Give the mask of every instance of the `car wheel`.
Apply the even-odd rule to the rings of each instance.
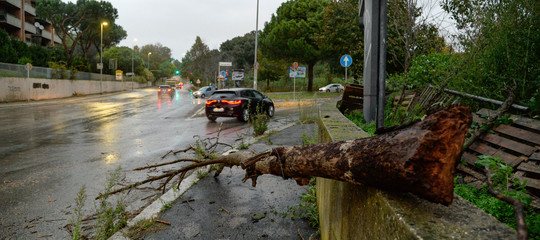
[[[275,110],[273,105],[270,105],[267,109],[267,114],[269,117],[273,117],[274,115]]]
[[[325,91],[328,93],[331,91],[329,89]]]
[[[216,121],[217,117],[209,115],[208,117],[207,115],[208,120],[212,121],[212,122]]]
[[[205,94],[203,94],[202,93],[201,98],[205,98]]]
[[[249,112],[247,108],[244,108],[242,111],[242,113],[239,117],[238,115],[238,120],[242,122],[248,122],[249,118]]]

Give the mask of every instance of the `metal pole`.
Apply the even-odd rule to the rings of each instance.
[[[134,44],[137,40],[135,37],[132,42],[132,49],[133,47],[132,56],[132,76],[131,80],[132,78],[132,83],[131,88],[132,86],[132,90],[133,92],[134,78]]]
[[[27,64],[26,66],[27,72],[27,78],[28,94],[27,101],[29,104],[31,92],[30,82],[29,84],[29,79],[30,65]]]
[[[103,27],[104,23],[101,23],[100,25],[101,29],[101,33],[100,48],[100,92],[101,96],[103,94],[102,85],[102,75],[103,63],[102,59],[103,51]]]
[[[379,72],[378,91],[377,110],[377,114],[376,127],[379,128],[384,127],[385,111],[385,104],[386,106],[385,98],[385,94],[386,60],[386,52],[387,30],[387,9],[388,7],[387,0],[380,0],[380,27],[379,31],[380,35],[379,56]]]
[[[347,68],[349,67],[345,67],[345,86],[347,83],[347,76],[348,78],[347,73]]]
[[[149,58],[149,57],[152,53],[153,52],[149,52],[148,55],[148,69],[150,72]]]
[[[257,83],[258,65],[257,59],[258,43],[258,26],[259,8],[259,0],[257,0],[257,8],[256,23],[255,42],[254,62],[254,81],[253,88],[256,89],[257,89]]]

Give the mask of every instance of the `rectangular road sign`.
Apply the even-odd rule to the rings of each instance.
[[[231,67],[232,66],[232,62],[219,62],[219,66],[226,66]]]
[[[232,74],[232,80],[239,81],[243,81],[244,79],[244,73],[245,72],[241,71],[234,70]]]
[[[296,71],[291,67],[289,71],[289,77],[294,78],[305,78],[306,76],[306,67],[298,67],[298,69]]]

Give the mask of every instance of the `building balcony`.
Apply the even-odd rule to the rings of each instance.
[[[36,34],[37,33],[36,28],[32,23],[26,22],[25,23],[25,27],[24,25],[25,32],[33,34]]]
[[[0,5],[11,5],[13,7],[20,9],[22,5],[21,6],[21,1],[19,0],[0,0]]]
[[[6,12],[0,12],[0,23],[3,23],[19,29],[21,29],[22,25],[21,20],[13,15]],[[34,31],[35,33],[35,28]]]
[[[36,16],[36,10],[32,5],[25,2],[24,8],[25,12],[33,16]]]

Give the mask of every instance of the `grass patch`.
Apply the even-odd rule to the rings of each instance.
[[[492,180],[494,189],[498,192],[504,195],[521,201],[524,206],[525,218],[530,239],[540,239],[540,214],[530,204],[532,199],[525,188],[526,184],[513,176],[513,170],[511,166],[504,164],[503,160],[490,156],[479,156],[480,160],[475,163],[478,167],[488,166],[492,174]],[[500,200],[494,197],[489,193],[486,184],[480,188],[465,184],[455,184],[454,192],[467,200],[512,228],[516,229],[514,206]]]
[[[138,222],[133,226],[128,229],[126,235],[131,239],[140,239],[144,237],[145,235],[161,231],[166,229],[167,226],[161,223],[156,222],[151,219],[149,220],[143,220]]]

